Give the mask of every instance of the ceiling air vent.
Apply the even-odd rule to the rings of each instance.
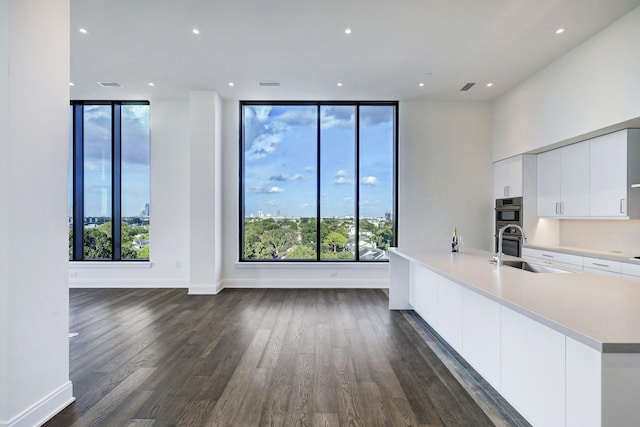
[[[102,81],[104,82],[98,82],[96,83],[104,87],[121,87],[122,85],[116,82]]]
[[[280,85],[280,83],[279,82],[271,81],[266,81],[264,82],[258,82],[259,85],[263,87],[279,87]]]
[[[466,84],[459,90],[462,91],[467,91],[476,84],[471,82]]]

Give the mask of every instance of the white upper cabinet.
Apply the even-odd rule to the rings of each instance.
[[[585,217],[589,216],[589,170],[590,152],[589,141],[579,143],[567,146],[560,149],[562,158],[561,167],[561,215],[565,217]]]
[[[589,142],[580,143],[538,154],[537,169],[537,189],[538,199],[537,203],[538,217],[589,217]]]
[[[592,139],[590,145],[591,154],[590,161],[590,215],[598,217],[628,217],[627,198],[627,131],[620,131]]]
[[[521,155],[494,162],[494,198],[497,199],[509,197],[521,197],[523,194],[523,158]]]
[[[640,218],[640,129],[626,129],[539,154],[537,161],[537,209],[539,217],[576,218]]]
[[[537,212],[539,217],[554,217],[560,215],[560,202],[561,196],[560,189],[561,167],[561,155],[560,150],[551,150],[538,155],[537,164]]]

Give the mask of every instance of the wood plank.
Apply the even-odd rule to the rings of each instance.
[[[190,296],[182,289],[70,289],[70,329],[76,328],[81,335],[70,340],[70,373],[76,401],[47,423],[46,427],[105,425],[144,427],[223,425],[243,426],[338,425],[366,426],[385,425],[394,426],[493,425],[477,403],[485,391],[472,389],[473,398],[452,375],[439,357],[447,358],[446,351],[433,352],[428,344],[435,345],[428,333],[409,323],[402,313],[388,311],[388,297],[380,290],[354,289],[228,289],[217,295]],[[526,425],[520,422],[511,424],[501,408],[483,403],[482,407],[498,425]]]

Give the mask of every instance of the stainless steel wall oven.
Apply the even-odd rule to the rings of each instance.
[[[523,212],[522,197],[511,198],[497,199],[495,205],[495,251],[498,247],[498,231],[504,226],[511,224],[522,226],[523,216]],[[522,242],[522,235],[518,229],[514,227],[509,227],[504,231],[503,236],[502,248],[504,254],[519,257],[521,256]]]

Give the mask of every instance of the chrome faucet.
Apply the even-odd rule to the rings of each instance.
[[[521,231],[523,241],[526,243],[527,238],[525,233],[522,227],[518,225],[512,224],[507,224],[500,229],[498,235],[498,247],[497,252],[493,259],[497,264],[499,266],[503,264],[502,242],[504,232],[507,228],[514,227]]]

